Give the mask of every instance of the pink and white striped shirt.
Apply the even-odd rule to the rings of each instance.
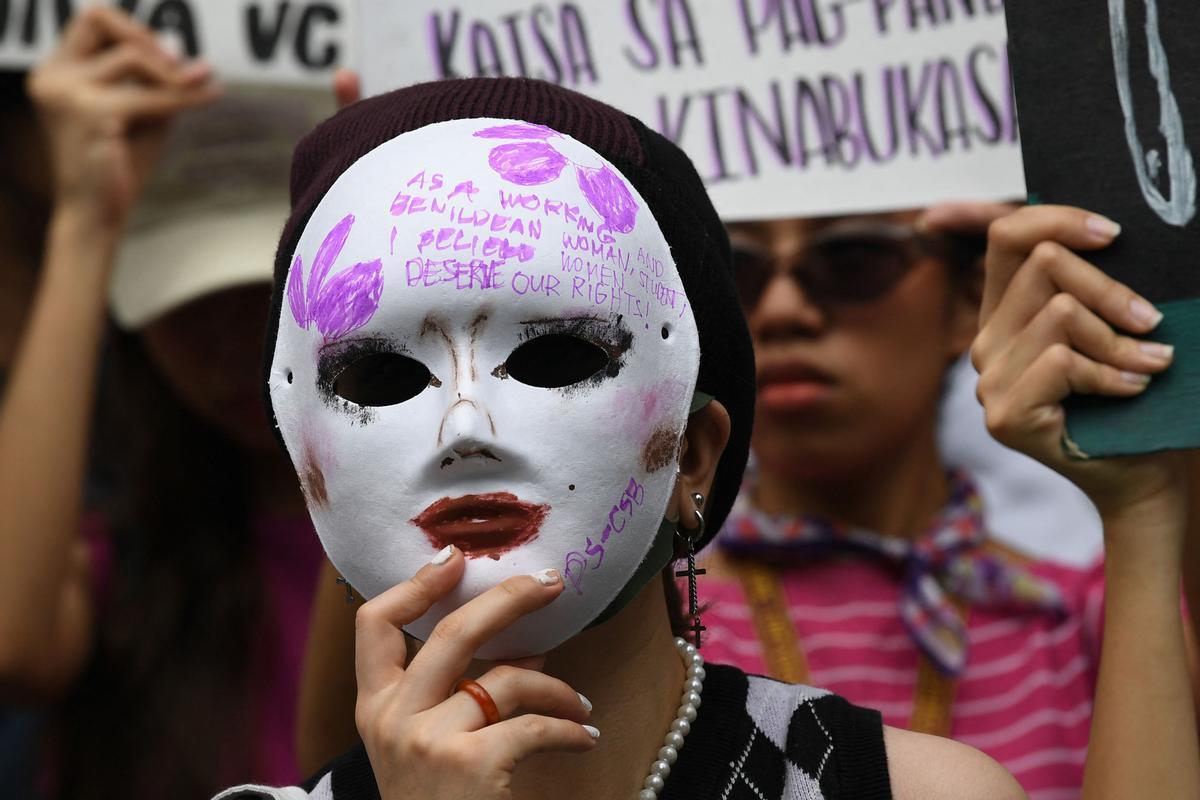
[[[1083,570],[1034,561],[1025,568],[1059,586],[1067,606],[1066,617],[1035,613],[1017,615],[973,607],[967,619],[969,656],[951,711],[951,736],[992,756],[1012,772],[1034,800],[1066,800],[1080,796],[1099,659],[1103,600],[1103,564]],[[783,599],[808,662],[810,684],[829,689],[856,704],[879,709],[886,724],[906,728],[912,715],[918,671],[918,652],[898,613],[900,573],[894,566],[872,559],[850,556],[829,556],[780,571]],[[741,581],[717,559],[709,560],[710,571],[698,584],[707,632],[702,651],[709,661],[733,664],[750,673],[770,674]]]

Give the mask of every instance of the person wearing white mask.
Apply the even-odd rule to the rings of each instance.
[[[317,128],[297,149],[292,168],[292,214],[281,238],[264,375],[268,401],[330,560],[367,602],[356,613],[357,724],[363,743],[301,787],[238,786],[220,798],[453,798],[630,797],[648,798],[1022,797],[1013,777],[981,753],[950,740],[884,727],[878,715],[822,690],[760,678],[705,661],[696,648],[704,634],[693,594],[683,615],[673,588],[673,561],[683,558],[690,591],[697,577],[692,557],[728,515],[745,464],[754,400],[752,348],[733,288],[727,239],[694,169],[677,148],[630,117],[579,94],[533,80],[483,79],[419,85],[353,104]]]

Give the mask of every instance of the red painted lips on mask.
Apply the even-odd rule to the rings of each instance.
[[[508,491],[496,493],[467,495],[456,498],[443,498],[431,504],[410,521],[423,530],[433,547],[439,550],[450,544],[457,546],[467,558],[488,557],[496,561],[503,554],[535,538],[551,506],[526,503]]]

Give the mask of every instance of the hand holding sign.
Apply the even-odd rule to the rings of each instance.
[[[1049,465],[1084,489],[1101,513],[1105,540],[1103,633],[1082,797],[1138,797],[1148,785],[1158,797],[1196,797],[1200,791],[1200,777],[1191,674],[1179,593],[1180,580],[1194,598],[1198,575],[1194,559],[1184,559],[1187,514],[1184,454],[1177,452],[1088,460],[1072,459],[1063,449],[1067,417],[1062,403],[1071,393],[1122,399],[1145,397],[1145,388],[1185,369],[1186,363],[1172,364],[1174,353],[1168,346],[1134,337],[1165,334],[1165,317],[1140,295],[1075,253],[1086,252],[1093,258],[1109,250],[1121,229],[1105,217],[1066,205],[1027,207],[994,223],[990,228],[982,328],[971,354],[981,374],[978,393],[986,408],[989,429],[1000,441]]]
[[[29,87],[47,134],[55,180],[55,200],[61,209],[79,212],[87,219],[109,225],[123,225],[160,150],[169,120],[180,111],[209,102],[219,93],[210,80],[210,69],[202,62],[183,64],[162,50],[149,31],[120,10],[96,6],[79,14],[70,24],[57,51],[30,74]]]
[[[990,228],[986,283],[981,313],[981,330],[972,349],[972,360],[980,373],[979,396],[986,409],[988,428],[998,440],[1045,463],[1080,486],[1104,514],[1118,514],[1178,490],[1179,477],[1173,458],[1161,456],[1137,459],[1082,461],[1071,459],[1062,449],[1065,419],[1061,402],[1071,393],[1127,397],[1142,393],[1152,378],[1169,367],[1174,354],[1169,347],[1120,334],[1113,328],[1144,335],[1153,330],[1162,316],[1148,302],[1071,251],[1095,251],[1110,245],[1120,230],[1106,218],[1066,206],[1026,207],[994,223]]]
[[[1200,445],[1200,418],[1194,413],[1200,386],[1200,273],[1192,267],[1200,240],[1200,222],[1195,217],[1197,190],[1195,139],[1200,127],[1200,94],[1195,91],[1200,69],[1195,42],[1200,33],[1200,17],[1186,0],[1114,0],[1110,2],[1013,0],[1007,4],[1013,74],[1020,113],[1023,155],[1031,201],[1087,207],[1121,222],[1124,231],[1113,247],[1094,253],[1092,261],[1108,274],[1159,304],[1166,317],[1154,336],[1177,347],[1177,366],[1132,400],[1086,397],[1068,400],[1067,432],[1074,454],[1098,457],[1189,447]]]

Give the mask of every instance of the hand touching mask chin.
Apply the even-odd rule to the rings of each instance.
[[[454,594],[408,628],[423,639],[443,615],[510,575],[558,569],[568,588],[558,602],[522,620],[478,653],[482,658],[508,658],[544,652],[579,632],[610,606],[646,559],[666,510],[700,360],[697,328],[663,234],[640,196],[616,169],[586,145],[548,128],[512,120],[474,119],[442,122],[400,135],[364,155],[336,180],[306,224],[291,262],[269,381],[274,411],[329,559],[357,590],[368,598],[408,578],[447,544],[461,547],[468,561],[465,577]]]

